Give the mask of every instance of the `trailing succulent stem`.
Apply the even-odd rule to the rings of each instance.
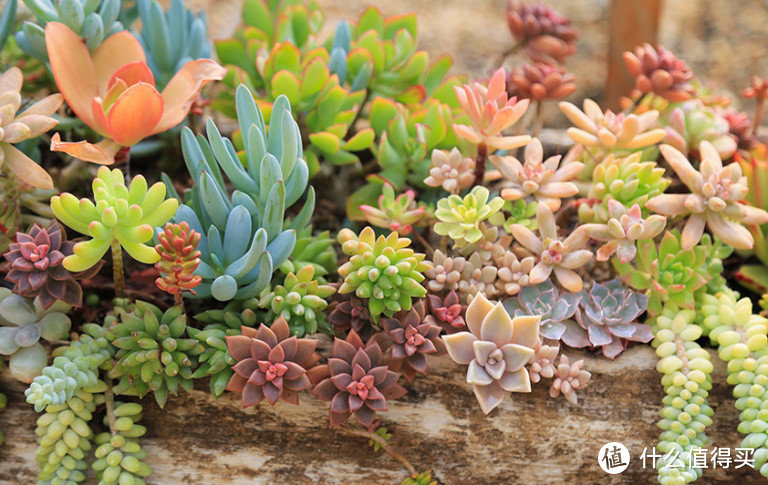
[[[116,239],[111,242],[111,249],[113,264],[113,277],[115,288],[115,298],[125,298],[126,292],[123,263],[122,252],[122,248]]]

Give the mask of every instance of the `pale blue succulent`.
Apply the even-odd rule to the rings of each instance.
[[[2,16],[0,16],[0,51],[1,51],[13,29],[13,24],[15,19],[18,1],[19,0],[8,0],[3,11]]]
[[[176,222],[185,221],[202,235],[198,248],[201,252],[201,263],[196,272],[203,280],[196,289],[198,298],[213,297],[221,301],[250,299],[258,295],[269,284],[273,272],[290,256],[296,241],[296,230],[307,226],[314,208],[315,194],[311,186],[307,192],[308,168],[302,157],[301,137],[297,123],[292,119],[290,103],[285,96],[278,97],[274,103],[269,130],[265,126],[263,117],[248,89],[241,84],[236,92],[236,108],[245,148],[244,161],[240,159],[231,141],[220,134],[214,122],[208,119],[207,137],[196,136],[186,127],[182,132],[182,145],[185,161],[196,186],[187,190],[175,217]],[[285,211],[306,193],[305,205],[292,220],[285,220]],[[229,195],[224,182],[224,175],[236,189]]]
[[[580,295],[567,292],[560,292],[549,279],[542,283],[534,286],[527,286],[522,288],[517,296],[504,302],[504,307],[511,316],[536,315],[541,316],[541,322],[540,335],[545,338],[553,340],[562,340],[568,342],[568,327],[577,325],[572,319],[579,307]]]

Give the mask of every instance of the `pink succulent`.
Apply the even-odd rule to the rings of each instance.
[[[620,262],[626,264],[634,259],[637,252],[636,241],[653,239],[664,230],[666,223],[666,217],[658,215],[652,215],[644,219],[639,205],[635,204],[628,210],[619,202],[611,198],[608,202],[609,220],[604,224],[589,224],[585,226],[589,228],[592,237],[606,243],[596,252],[596,260],[601,261],[607,261],[615,253]]]
[[[567,356],[562,354],[556,369],[555,379],[550,390],[550,396],[554,398],[558,397],[561,392],[566,399],[573,404],[577,404],[578,398],[575,391],[582,389],[586,386],[591,377],[591,373],[582,369],[584,361],[580,360],[571,364]]]

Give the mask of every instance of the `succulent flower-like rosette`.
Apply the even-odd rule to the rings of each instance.
[[[567,344],[577,341],[570,334],[569,329],[572,330],[574,316],[579,307],[580,298],[577,294],[566,292],[560,292],[549,279],[537,285],[523,288],[516,298],[505,300],[504,305],[508,312],[515,317],[522,316],[540,316],[540,336],[552,340],[562,340]]]
[[[709,141],[715,147],[722,158],[726,159],[732,157],[737,148],[737,138],[730,133],[730,126],[728,120],[723,116],[722,111],[710,106],[705,105],[701,99],[686,101],[673,107],[668,115],[662,122],[667,133],[664,142],[687,154],[690,153],[696,155],[701,141]]]
[[[658,215],[652,215],[644,219],[639,205],[635,204],[628,210],[618,201],[611,199],[608,202],[609,218],[605,225],[595,224],[589,225],[591,236],[597,240],[605,242],[596,253],[596,260],[601,261],[607,261],[614,253],[621,263],[629,263],[634,259],[637,253],[637,241],[651,240],[661,233],[666,226],[666,218]]]
[[[690,99],[693,93],[693,88],[690,82],[693,77],[693,73],[684,61],[676,58],[672,53],[661,46],[654,47],[647,43],[638,47],[632,52],[623,53],[625,64],[629,72],[635,79],[635,89],[642,94],[652,93],[662,97],[672,102],[681,102]]]
[[[507,7],[507,20],[510,31],[515,39],[524,45],[526,54],[535,61],[555,65],[562,62],[576,51],[575,43],[579,35],[578,30],[573,26],[571,20],[559,13],[549,6],[542,2],[532,2],[517,0],[509,0]]]
[[[409,382],[413,381],[417,373],[423,375],[427,375],[428,365],[427,355],[439,356],[445,353],[445,348],[442,340],[438,338],[441,328],[426,319],[426,305],[422,299],[408,312],[400,312],[393,318],[382,319],[381,325],[384,330],[392,339],[390,369],[401,372]]]
[[[523,316],[512,318],[500,303],[493,304],[479,293],[466,310],[466,320],[469,331],[456,333],[442,337],[449,355],[457,363],[469,366],[467,374],[467,382],[472,385],[476,397],[484,414],[487,414],[501,403],[504,397],[504,392],[531,392],[530,379],[525,365],[534,354],[534,348],[539,341],[540,316]]]
[[[368,302],[358,297],[353,293],[341,294],[337,292],[332,296],[334,301],[327,319],[337,333],[346,335],[350,330],[354,330],[364,342],[368,341],[377,329],[374,325],[368,307]]]
[[[377,201],[378,207],[363,204],[359,208],[368,222],[377,227],[387,228],[391,231],[397,231],[404,235],[410,234],[414,225],[418,223],[424,217],[426,209],[423,205],[418,206],[415,200],[415,192],[411,189],[396,197],[392,184],[384,183],[383,192]]]
[[[498,197],[491,198],[488,189],[482,186],[476,186],[463,198],[458,195],[453,194],[438,201],[435,216],[439,221],[433,226],[436,233],[442,235],[448,235],[459,248],[469,244],[478,243],[483,237],[483,231],[484,221],[495,222],[500,222],[504,219],[494,220],[504,216],[499,212],[504,204],[504,200]]]
[[[425,321],[440,326],[445,334],[455,333],[465,329],[466,324],[464,317],[466,306],[462,305],[458,293],[452,289],[445,297],[433,294],[428,294],[427,298],[429,313],[425,318]]]
[[[241,326],[242,335],[226,336],[227,350],[237,362],[232,368],[234,372],[225,390],[242,393],[243,408],[253,406],[267,399],[272,406],[281,400],[298,406],[299,402],[298,392],[312,387],[306,371],[311,368],[320,360],[320,356],[314,351],[318,341],[292,336],[286,319],[280,317],[269,327],[261,323],[258,329]]]
[[[464,157],[457,148],[453,148],[449,153],[439,150],[433,150],[431,160],[431,166],[429,170],[429,175],[423,182],[430,187],[441,187],[446,191],[450,193],[457,193],[461,190],[471,187],[475,178],[474,173],[475,163],[474,158]]]
[[[565,68],[538,62],[532,65],[523,63],[521,68],[516,68],[507,76],[507,88],[510,95],[523,99],[531,99],[536,101],[555,100],[564,98],[576,91],[575,75],[566,72]]]

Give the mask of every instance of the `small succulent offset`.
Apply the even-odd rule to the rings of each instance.
[[[540,336],[552,340],[562,340],[569,345],[576,343],[579,332],[575,327],[574,316],[579,309],[580,295],[568,292],[560,292],[549,279],[537,285],[522,288],[517,297],[506,300],[504,306],[508,313],[514,317],[525,316],[540,316]]]
[[[561,285],[566,289],[573,292],[581,291],[583,284],[582,278],[573,270],[584,265],[592,259],[592,253],[584,248],[589,239],[588,227],[579,226],[564,239],[560,239],[554,215],[547,204],[539,204],[537,210],[538,236],[521,224],[514,224],[510,226],[510,232],[517,241],[538,257],[538,262],[529,275],[529,282],[534,285],[544,282],[553,273]]]
[[[556,361],[561,348],[558,346],[543,345],[540,340],[534,348],[535,353],[531,357],[528,362],[529,366],[529,374],[531,382],[536,383],[540,382],[542,378],[553,378],[555,374],[557,363]]]
[[[262,323],[257,330],[246,326],[242,326],[242,335],[228,336],[226,342],[229,352],[237,363],[232,368],[234,373],[225,390],[242,393],[242,406],[246,408],[260,403],[266,398],[272,406],[281,400],[293,405],[299,405],[298,392],[313,387],[306,372],[318,363],[321,356],[314,351],[318,341],[292,336],[288,324],[284,318],[280,317],[269,328]]]
[[[167,223],[157,236],[159,244],[154,247],[160,258],[155,267],[162,275],[155,280],[156,285],[162,290],[176,297],[176,304],[180,302],[182,292],[186,291],[193,295],[197,294],[194,288],[198,286],[202,279],[194,273],[200,263],[200,251],[196,249],[202,235],[190,229],[186,221],[178,224]]]
[[[507,89],[510,95],[523,99],[529,99],[541,102],[545,100],[558,100],[566,97],[576,91],[575,75],[566,72],[565,68],[538,62],[532,65],[525,63],[520,68],[516,68],[507,76]]]
[[[9,367],[12,376],[20,381],[28,383],[41,374],[48,361],[48,353],[39,342],[41,338],[48,341],[68,339],[71,322],[66,313],[71,307],[59,301],[47,309],[43,309],[38,298],[33,301],[12,293],[5,288],[0,288],[0,355],[10,356]]]
[[[680,178],[690,191],[690,194],[663,194],[655,196],[646,203],[646,207],[656,212],[670,217],[688,215],[682,235],[681,244],[684,250],[693,248],[700,240],[704,232],[705,225],[721,240],[737,249],[751,249],[754,244],[754,237],[742,224],[763,224],[768,222],[768,211],[741,203],[749,191],[747,179],[742,173],[740,165],[734,162],[724,168],[721,158],[714,146],[706,141],[702,141],[700,147],[701,161],[699,170],[695,170],[684,154],[669,145],[661,145],[661,152]]]
[[[327,299],[336,292],[336,287],[326,284],[320,284],[315,277],[314,267],[310,266],[305,266],[296,273],[288,273],[282,285],[276,285],[271,289],[265,289],[260,297],[259,306],[267,311],[266,319],[271,321],[281,317],[288,323],[292,335],[302,336],[306,334],[311,335],[319,331],[330,333],[331,329],[326,321],[323,313],[328,304]]]
[[[428,280],[426,285],[429,292],[439,292],[445,290],[457,290],[467,261],[462,257],[450,257],[443,253],[441,250],[437,249],[432,256],[431,260],[432,266],[424,272]]]
[[[550,397],[557,398],[561,393],[571,404],[578,404],[578,398],[576,391],[585,388],[591,377],[591,373],[583,369],[584,360],[579,360],[571,364],[568,357],[561,353],[559,361],[555,369],[554,380],[550,390]]]
[[[499,197],[491,197],[488,189],[482,186],[476,186],[463,198],[458,195],[453,194],[438,201],[435,216],[439,221],[433,227],[437,234],[449,236],[454,242],[457,247],[461,247],[478,242],[483,236],[483,227],[486,220],[493,223],[504,215],[499,212],[505,201]]]
[[[615,254],[619,261],[624,264],[631,262],[637,254],[637,241],[652,240],[666,228],[666,218],[659,215],[652,215],[644,219],[640,206],[636,203],[628,210],[618,201],[611,198],[608,202],[609,219],[604,225],[594,224],[589,226],[592,237],[605,243],[596,253],[596,260],[601,261],[607,261]]]
[[[465,312],[468,331],[442,336],[449,356],[456,362],[463,365],[468,365],[467,382],[472,385],[476,397],[483,413],[487,414],[501,403],[504,397],[504,391],[513,392],[530,392],[531,388],[528,372],[525,366],[534,353],[534,347],[539,341],[540,316],[523,316],[512,318],[500,303],[493,304],[481,294],[477,294]]]
[[[625,52],[623,55],[626,67],[635,80],[635,90],[641,95],[652,93],[673,102],[681,102],[690,99],[693,93],[693,88],[690,82],[693,77],[693,73],[683,60],[678,59],[670,52],[661,46],[654,47],[647,43],[636,48],[634,52]]]
[[[63,99],[60,94],[53,94],[36,102],[19,114],[18,112],[22,104],[22,98],[20,93],[23,83],[22,71],[15,66],[0,74],[0,109],[2,113],[0,120],[0,168],[4,167],[9,170],[24,182],[34,187],[46,189],[53,189],[53,181],[46,171],[14,145],[23,141],[33,139],[48,131],[59,122],[51,116],[61,107]]]
[[[336,293],[333,297],[333,302],[327,320],[333,327],[337,334],[341,334],[346,335],[350,330],[354,330],[365,343],[371,338],[378,329],[373,323],[368,307],[368,301],[359,298],[353,293],[348,293],[344,294]]]
[[[509,231],[509,227],[513,224],[519,224],[523,225],[529,229],[533,230],[537,230],[537,223],[535,217],[538,207],[538,203],[534,201],[528,202],[522,199],[514,201],[506,201],[502,209],[506,213],[507,217],[503,224],[504,230]]]
[[[374,226],[396,231],[403,235],[407,235],[411,233],[413,226],[417,224],[424,218],[426,210],[423,205],[418,205],[415,201],[415,193],[412,189],[395,197],[395,193],[391,184],[385,182],[382,189],[382,194],[378,199],[378,207],[373,207],[369,205],[363,205],[359,207],[368,223]]]
[[[398,399],[408,392],[397,383],[399,374],[388,369],[383,362],[383,354],[379,344],[372,340],[365,345],[354,331],[350,331],[346,340],[334,339],[332,355],[326,364],[313,368],[310,372],[310,377],[316,384],[311,393],[319,399],[330,403],[330,427],[340,426],[354,414],[357,420],[368,428],[373,427],[376,413],[387,411],[387,400]]]
[[[10,270],[5,277],[6,281],[14,283],[13,292],[31,298],[38,297],[40,305],[45,309],[49,308],[57,301],[61,301],[69,305],[77,307],[82,306],[82,290],[76,280],[89,278],[100,270],[101,262],[86,271],[78,273],[70,273],[62,264],[65,257],[72,254],[74,243],[64,240],[66,236],[57,222],[53,221],[44,228],[34,223],[28,233],[16,233],[16,242],[9,245],[9,251],[3,255],[10,264]]]
[[[92,184],[95,202],[85,198],[79,200],[69,192],[51,197],[51,209],[58,220],[76,231],[91,237],[89,240],[75,244],[73,250],[74,254],[66,257],[63,262],[64,267],[71,271],[84,271],[96,265],[110,247],[116,245],[122,246],[134,259],[147,264],[153,264],[159,260],[159,256],[153,247],[145,244],[152,239],[154,228],[162,225],[170,219],[176,211],[179,202],[175,199],[165,200],[166,188],[164,183],[158,182],[147,188],[146,179],[141,175],[135,176],[130,185],[126,186],[123,173],[118,169],[111,170],[102,166]]]
[[[579,327],[572,326],[569,330],[576,331],[571,335],[576,338],[576,342],[566,342],[573,347],[600,347],[605,356],[612,359],[619,355],[626,347],[628,341],[648,343],[654,337],[649,326],[638,321],[638,317],[645,312],[648,305],[648,296],[625,288],[618,278],[604,284],[595,283],[589,291],[583,291],[580,297],[580,307],[575,316]]]
[[[325,231],[313,234],[311,226],[306,226],[303,230],[297,231],[297,239],[290,257],[278,268],[282,273],[286,275],[291,272],[296,273],[305,266],[312,266],[319,281],[325,282],[324,277],[336,271],[338,260],[338,256],[334,247],[335,239],[330,236],[330,231]]]
[[[425,318],[425,322],[434,324],[442,328],[444,334],[449,334],[454,333],[462,330],[467,326],[464,317],[466,306],[462,304],[456,291],[452,290],[444,297],[433,294],[428,294],[427,298],[429,313]]]
[[[525,148],[525,161],[522,165],[517,159],[511,156],[491,156],[490,161],[501,173],[505,178],[500,196],[507,201],[528,200],[534,199],[539,203],[547,204],[555,212],[560,207],[562,199],[574,196],[578,193],[578,188],[572,181],[585,166],[579,162],[572,162],[559,167],[561,155],[555,155],[543,161],[543,148],[539,139],[534,138]]]
[[[532,256],[527,256],[523,257],[519,256],[512,250],[506,250],[502,255],[494,258],[494,264],[497,269],[497,273],[496,288],[503,294],[510,296],[518,294],[522,288],[530,285],[530,274],[536,264],[536,259]]]
[[[401,372],[411,383],[417,374],[427,375],[428,366],[427,355],[439,356],[445,354],[445,348],[442,340],[438,338],[441,332],[441,328],[425,319],[426,313],[426,305],[422,299],[408,311],[399,312],[394,318],[381,319],[381,325],[384,330],[393,340],[389,368],[394,371]]]
[[[507,7],[507,17],[508,25],[513,37],[524,46],[526,54],[535,61],[556,65],[562,62],[576,51],[575,43],[579,35],[578,30],[573,26],[570,19],[562,15],[543,2],[530,2],[518,0],[509,0]]]
[[[413,298],[423,298],[426,294],[426,289],[419,283],[425,279],[423,273],[431,266],[422,253],[416,253],[408,247],[411,243],[410,239],[400,238],[397,232],[392,232],[388,237],[382,236],[376,237],[372,228],[366,226],[358,237],[350,229],[343,229],[339,232],[338,239],[342,246],[342,251],[351,258],[339,268],[338,273],[345,279],[338,291],[342,294],[354,292],[360,298],[368,299],[369,310],[372,317],[377,321],[381,314],[391,317],[398,311],[411,309]]]
[[[464,157],[458,149],[454,147],[449,153],[442,150],[433,150],[431,158],[431,165],[429,171],[429,176],[423,181],[427,186],[434,187],[441,187],[446,191],[452,194],[456,194],[462,190],[471,187],[474,181],[475,160],[469,157]]]

